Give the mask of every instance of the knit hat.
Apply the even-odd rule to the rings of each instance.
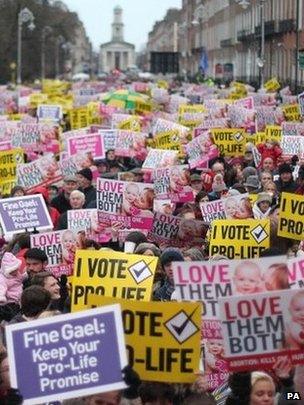
[[[271,198],[270,194],[266,193],[259,193],[258,196],[257,202],[256,200],[257,205],[262,202],[269,202],[270,206],[272,202],[272,196]]]
[[[172,262],[177,262],[184,261],[183,255],[182,254],[180,250],[176,248],[169,248],[165,249],[160,257],[160,262],[162,266],[163,267],[167,265]]]
[[[280,165],[278,169],[279,175],[283,174],[284,173],[293,173],[292,167],[288,164],[286,163],[284,163]]]
[[[70,182],[72,182],[77,183],[78,181],[76,176],[74,175],[68,175],[64,177],[64,181],[65,183]]]
[[[86,178],[87,180],[92,181],[93,177],[93,176],[92,172],[90,168],[85,168],[81,170],[76,173]]]
[[[226,196],[229,197],[238,196],[242,194],[237,190],[235,189],[229,189],[229,191],[228,191]]]
[[[126,237],[124,247],[124,252],[127,253],[133,253],[135,249],[139,244],[148,242],[147,241],[147,239],[146,235],[139,231],[131,231]]]
[[[259,180],[258,176],[254,175],[252,175],[248,177],[246,183],[245,181],[244,186],[249,187],[255,189],[259,188]]]
[[[242,173],[245,180],[246,181],[249,176],[253,176],[257,175],[257,170],[253,167],[249,166],[245,168]]]
[[[16,270],[21,267],[22,263],[22,261],[21,260],[16,258],[12,253],[8,252],[6,252],[3,257],[2,259],[1,266],[1,271],[5,276],[9,276],[8,275]]]
[[[213,180],[212,189],[215,192],[221,192],[228,189],[223,179],[223,177],[220,173],[216,174]]]

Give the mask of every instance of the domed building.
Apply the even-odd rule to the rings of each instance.
[[[132,44],[124,41],[124,27],[122,15],[124,10],[119,6],[114,7],[114,16],[112,26],[112,41],[105,43],[100,46],[100,50],[99,61],[100,71],[106,72],[108,73],[115,69],[118,69],[123,71],[135,64],[135,46]]]

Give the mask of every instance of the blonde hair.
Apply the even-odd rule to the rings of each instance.
[[[255,384],[259,381],[264,380],[266,380],[270,382],[274,385],[275,385],[273,380],[271,376],[268,374],[264,372],[259,371],[255,371],[251,373],[251,387],[253,388]]]

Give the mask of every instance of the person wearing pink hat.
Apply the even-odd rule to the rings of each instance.
[[[16,313],[19,309],[19,304],[23,288],[23,281],[26,275],[20,271],[22,265],[22,261],[14,256],[11,252],[6,252],[3,257],[1,262],[0,275],[0,314],[1,320],[9,321]]]

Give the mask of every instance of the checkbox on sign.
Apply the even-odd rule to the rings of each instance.
[[[238,132],[234,134],[234,137],[237,142],[242,142],[244,138],[243,134],[239,132]]]
[[[182,344],[192,336],[199,330],[195,323],[191,319],[197,308],[189,315],[185,312],[183,310],[178,313],[168,320],[165,324],[166,327],[173,337],[181,344]]]
[[[128,270],[133,278],[137,284],[139,284],[153,275],[152,271],[150,270],[149,265],[153,262],[148,263],[148,264],[143,260],[140,261],[130,266]]]
[[[257,225],[251,232],[251,234],[257,243],[259,244],[265,240],[268,236],[267,232],[265,230],[261,225]]]

